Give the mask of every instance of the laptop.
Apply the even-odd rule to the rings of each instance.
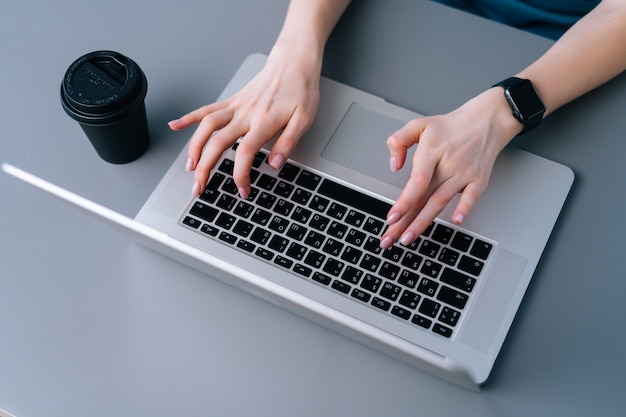
[[[134,219],[125,216],[13,166],[3,163],[3,171],[42,189],[90,213],[126,233],[145,246],[420,369],[470,389],[477,389],[487,380],[575,177],[570,168],[510,146],[499,155],[492,173],[490,185],[461,228],[448,222],[458,199],[453,200],[422,236],[411,246],[396,245],[384,251],[378,247],[386,213],[409,177],[410,165],[397,173],[389,172],[386,137],[418,114],[356,89],[322,77],[320,107],[313,125],[283,168],[275,172],[266,162],[271,143],[258,153],[251,173],[253,190],[249,199],[241,200],[231,178],[235,147],[224,153],[200,198],[191,198],[190,191],[193,175],[185,171],[186,149],[182,150]],[[246,58],[221,95],[221,100],[235,93],[263,67],[267,56],[256,53]]]

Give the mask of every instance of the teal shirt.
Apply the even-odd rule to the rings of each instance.
[[[557,39],[572,25],[596,6],[601,0],[434,0],[442,3],[512,26],[550,38]]]

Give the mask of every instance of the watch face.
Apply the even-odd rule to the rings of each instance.
[[[532,84],[529,80],[521,80],[520,82],[510,87],[507,92],[511,99],[515,104],[521,116],[524,120],[528,120],[536,116],[545,112],[545,106],[539,97]]]

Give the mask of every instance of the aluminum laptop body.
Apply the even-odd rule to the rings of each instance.
[[[404,320],[380,312],[315,282],[298,277],[292,272],[245,254],[240,250],[181,225],[181,219],[189,209],[193,175],[185,171],[187,149],[183,149],[134,219],[129,218],[7,164],[2,166],[6,172],[49,192],[110,223],[146,246],[205,273],[365,344],[411,365],[468,388],[475,389],[487,379],[513,320],[573,182],[573,172],[567,167],[510,146],[500,154],[493,170],[489,187],[461,227],[494,241],[491,262],[483,272],[452,336],[444,338]],[[392,202],[400,193],[408,177],[410,165],[394,175],[389,171],[386,138],[407,121],[419,115],[391,104],[378,97],[322,77],[320,105],[314,124],[301,140],[290,160],[333,177],[339,183]],[[266,56],[254,53],[245,60],[219,98],[227,98],[242,87],[263,67]],[[441,220],[449,219],[456,202],[455,198],[440,215]]]

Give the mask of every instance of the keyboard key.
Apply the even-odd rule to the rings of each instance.
[[[215,237],[219,233],[219,229],[218,228],[207,224],[203,224],[201,228],[201,231],[206,234]]]
[[[261,192],[256,202],[259,205],[270,210],[277,198],[276,196],[269,194],[266,192]]]
[[[274,263],[284,268],[289,269],[290,269],[293,264],[293,261],[287,258],[286,258],[279,255],[275,258]]]
[[[308,267],[301,264],[297,264],[293,267],[293,271],[300,275],[301,275],[305,277],[309,277],[312,273],[312,269]]]
[[[349,224],[356,227],[360,227],[363,223],[365,220],[365,215],[354,210],[350,209],[348,211],[344,221]]]
[[[477,260],[464,255],[460,259],[458,266],[459,269],[465,272],[467,272],[475,276],[479,276],[481,272],[484,265],[482,261]]]
[[[315,231],[310,231],[307,236],[305,240],[305,244],[318,249],[322,247],[323,243],[324,243],[325,237],[324,235]]]
[[[307,251],[307,247],[297,243],[293,242],[292,242],[287,251],[286,254],[289,257],[299,261],[303,259]]]
[[[457,232],[454,236],[451,242],[450,246],[458,250],[463,252],[467,252],[474,238],[470,236],[461,232]]]
[[[372,217],[368,217],[363,226],[364,230],[375,235],[380,235],[382,231],[384,228],[384,223],[381,221]]]
[[[393,306],[391,313],[396,316],[404,319],[407,320],[411,317],[411,312],[399,306]]]
[[[195,229],[199,228],[201,224],[201,222],[200,221],[189,216],[186,216],[183,221],[183,225],[184,224]]]
[[[274,216],[269,224],[270,229],[280,233],[284,233],[288,228],[290,224],[289,220],[286,219],[279,216]]]
[[[313,275],[312,279],[315,281],[323,284],[326,285],[330,284],[332,278],[326,275],[322,274],[318,272],[315,272]]]
[[[277,179],[266,174],[262,174],[260,178],[257,180],[256,185],[258,187],[268,191],[272,189],[276,183]]]
[[[229,195],[223,194],[221,194],[218,199],[216,203],[217,206],[222,209],[226,211],[230,211],[236,204],[237,202],[236,198],[233,197]]]
[[[236,215],[244,218],[248,218],[253,212],[254,210],[254,206],[244,201],[239,201],[235,207],[233,211]]]
[[[447,338],[451,337],[452,333],[452,329],[449,328],[437,323],[434,324],[432,331],[438,334]]]
[[[327,231],[328,234],[338,239],[343,239],[345,236],[347,232],[348,228],[348,226],[344,224],[337,221],[331,221],[329,227]]]
[[[330,221],[330,219],[326,217],[322,216],[318,214],[314,214],[311,218],[309,225],[310,226],[315,229],[320,231],[324,231]]]
[[[437,313],[438,313],[441,306],[442,305],[432,300],[425,298],[422,302],[420,306],[418,311],[421,313],[433,318],[436,317]]]
[[[238,243],[237,242],[237,247],[247,252],[252,253],[256,247],[257,246],[252,243],[245,240],[241,239],[240,239]]]
[[[471,249],[470,254],[479,258],[483,260],[487,259],[490,253],[493,246],[492,244],[485,242],[481,240],[477,239]]]
[[[436,258],[439,250],[440,249],[440,245],[431,241],[427,240],[424,240],[420,248],[419,249],[419,253],[420,253],[431,258]]]
[[[443,285],[437,296],[437,299],[445,303],[462,310],[465,306],[469,297],[465,294]]]
[[[454,232],[453,228],[440,224],[435,227],[435,228],[431,238],[439,243],[448,244],[450,241]]]
[[[224,229],[228,230],[232,227],[236,220],[237,219],[233,216],[226,213],[221,213],[215,222],[215,224]]]
[[[370,300],[371,296],[370,294],[358,288],[354,288],[354,289],[351,294],[351,296],[361,301],[366,303]]]
[[[356,265],[359,261],[361,257],[362,253],[362,251],[355,248],[351,246],[346,246],[341,256],[341,259],[349,263],[354,264]]]
[[[366,235],[365,233],[355,229],[350,229],[350,230],[346,236],[345,240],[349,243],[356,246],[361,246],[365,240],[366,239]]]
[[[400,286],[393,284],[389,282],[385,282],[387,283],[384,283],[380,291],[380,295],[392,301],[396,301],[400,295],[400,294],[402,290]]]
[[[373,273],[378,269],[378,267],[382,261],[381,259],[371,255],[371,254],[366,253],[363,257],[363,258],[359,266],[362,268],[367,270]]]
[[[329,238],[324,246],[322,250],[332,256],[334,256],[338,257],[340,254],[344,246],[345,245],[341,242],[332,238]]]
[[[223,231],[219,234],[218,238],[223,241],[230,244],[234,244],[237,240],[237,238],[233,235],[224,231]]]
[[[417,315],[414,315],[411,321],[413,323],[417,325],[426,329],[430,328],[432,321],[429,319],[423,316],[419,315],[415,314]]]
[[[398,276],[400,272],[400,267],[398,267],[398,266],[385,261],[379,271],[379,274],[384,277],[389,279],[390,280],[395,280]]]
[[[379,278],[370,274],[365,274],[365,276],[360,286],[365,289],[373,293],[376,293],[380,287],[381,283],[382,283],[382,279]]]
[[[411,288],[415,288],[419,280],[419,275],[410,271],[405,269],[404,271],[403,269],[398,279],[398,283],[406,287]]]
[[[437,291],[439,284],[436,282],[427,278],[422,278],[416,290],[428,296],[434,296]]]
[[[380,239],[376,238],[377,237],[368,236],[366,239],[364,246],[364,249],[374,254],[378,254],[382,252],[382,248],[380,246]]]
[[[325,264],[324,263],[323,271],[334,276],[339,276],[345,264],[342,262],[332,258],[328,258]]]
[[[415,252],[407,251],[404,257],[401,262],[402,265],[409,268],[413,270],[417,270],[419,267],[423,259],[420,255],[416,254]]]
[[[263,226],[267,225],[271,217],[271,213],[262,209],[258,208],[257,208],[251,218],[251,221],[258,224]]]
[[[363,273],[360,269],[355,268],[351,266],[347,266],[341,277],[344,281],[349,282],[350,284],[357,285],[360,280]]]
[[[296,184],[301,186],[310,190],[315,190],[322,178],[318,175],[306,170],[303,170],[298,177],[296,181]]]
[[[400,304],[413,310],[417,307],[421,298],[421,296],[415,293],[408,290],[404,290],[400,298],[399,302]]]
[[[230,194],[235,195],[238,193],[238,189],[236,184],[235,183],[233,178],[229,177],[228,177],[224,183],[221,188],[221,190]]]
[[[432,278],[436,278],[441,270],[442,266],[442,265],[433,261],[426,259],[428,260],[425,260],[420,271],[423,274],[428,276]]]
[[[348,208],[340,204],[334,202],[332,203],[331,203],[326,214],[335,219],[341,220],[345,214]]]
[[[232,176],[234,167],[234,161],[229,159],[225,158],[221,163],[218,168],[218,170],[228,175]]]
[[[388,259],[394,262],[399,262],[403,255],[404,251],[401,247],[397,246],[391,246],[391,247],[385,250],[384,250],[382,254],[384,258]]]
[[[291,198],[291,200],[298,204],[303,205],[307,205],[312,195],[312,193],[301,188],[297,188],[293,194]]]
[[[273,211],[278,214],[285,216],[289,216],[289,215],[294,207],[294,203],[288,201],[280,198],[274,207]]]
[[[323,197],[316,195],[311,199],[309,206],[309,207],[319,212],[324,212],[330,203],[330,200],[327,199]],[[304,191],[302,192],[308,192],[306,191],[302,190]]]
[[[456,263],[460,255],[460,253],[452,249],[444,247],[441,252],[438,258],[438,260],[448,265],[454,266]]]
[[[387,311],[391,308],[391,303],[387,301],[377,297],[374,297],[372,300],[371,305],[385,311]]]
[[[209,203],[214,203],[219,195],[219,188],[222,182],[226,177],[222,174],[216,171],[212,176],[207,184],[203,193],[199,197],[200,199]]]
[[[476,282],[476,279],[464,274],[449,268],[445,268],[440,278],[441,282],[446,283],[454,287],[469,293],[471,292]]]
[[[300,168],[287,162],[283,166],[278,175],[279,177],[291,182],[294,180],[300,171]]]
[[[332,288],[345,294],[348,294],[351,289],[351,286],[341,281],[338,280],[334,280],[331,286]]]
[[[440,321],[453,327],[457,324],[459,319],[460,319],[461,314],[459,311],[452,309],[448,307],[444,307],[441,312],[439,319]]]
[[[284,181],[280,181],[277,185],[274,190],[274,194],[275,193],[280,196],[285,198],[289,198],[294,188],[294,186]]]
[[[310,217],[312,213],[311,211],[307,209],[300,206],[296,206],[291,216],[292,219],[303,224],[306,224]]]
[[[308,229],[305,227],[296,223],[292,223],[287,231],[286,235],[291,238],[298,241],[301,241],[307,233]]]
[[[318,190],[320,194],[359,210],[374,216],[384,221],[388,212],[392,205],[370,196],[327,179],[324,179]]]
[[[281,236],[275,235],[273,235],[268,244],[268,247],[273,250],[282,254],[289,244],[289,240]]]
[[[190,214],[203,220],[210,222],[214,220],[218,213],[218,210],[201,202],[195,202],[193,206],[190,211]]]
[[[252,164],[254,168],[259,168],[264,160],[266,159],[266,154],[260,151],[256,153],[254,158]]]
[[[323,254],[315,251],[314,250],[310,250],[306,257],[304,261],[306,264],[318,269],[322,266],[327,256]]]
[[[260,257],[261,258],[266,260],[270,260],[273,258],[274,254],[273,252],[268,250],[264,248],[259,247],[255,252],[255,255]]]
[[[252,231],[254,227],[252,224],[243,220],[239,220],[233,229],[233,232],[238,235],[244,237],[248,237]]]

